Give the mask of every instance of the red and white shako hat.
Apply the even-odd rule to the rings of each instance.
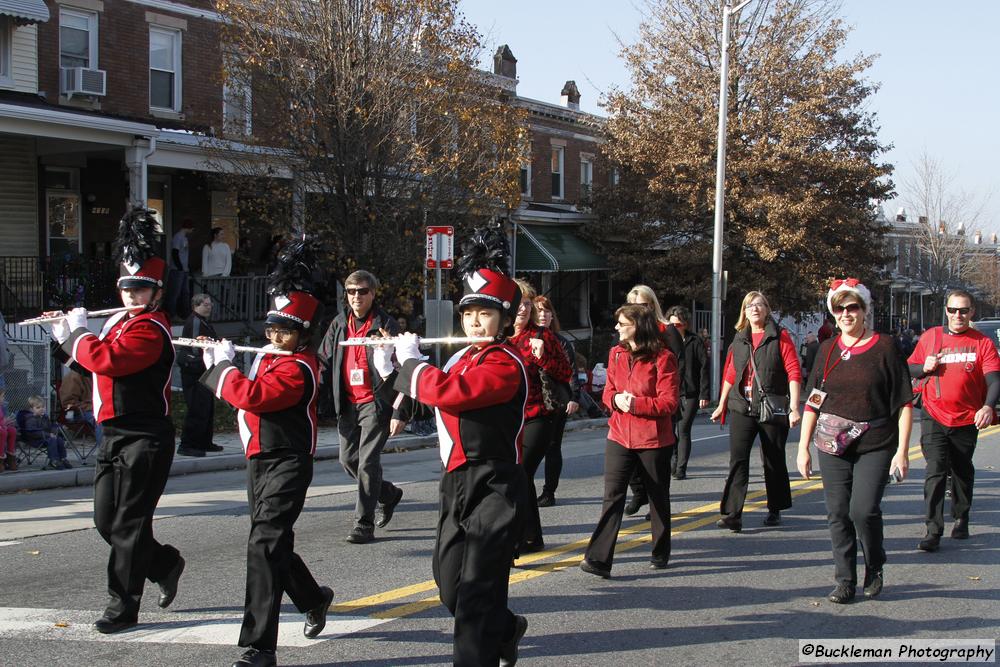
[[[316,321],[316,317],[321,305],[320,301],[309,292],[293,290],[287,293],[274,296],[274,309],[267,312],[266,324],[286,325],[296,329],[309,330]]]
[[[833,315],[832,299],[837,293],[846,291],[854,293],[863,303],[865,312],[871,313],[871,294],[868,288],[856,278],[847,278],[845,279],[836,279],[832,281],[827,296],[827,304],[829,312]]]
[[[120,220],[117,242],[117,256],[120,262],[120,276],[117,281],[117,288],[140,288],[144,287],[163,288],[167,269],[166,262],[157,253],[157,227],[156,212],[150,209],[140,208],[132,208]]]
[[[476,229],[464,244],[462,257],[458,261],[457,269],[464,276],[465,292],[458,305],[460,312],[473,304],[498,309],[501,313],[515,315],[521,299],[521,292],[518,284],[505,273],[509,263],[509,249],[506,236],[497,223],[486,228]]]
[[[269,276],[268,291],[274,299],[274,308],[267,313],[265,324],[283,325],[295,329],[308,332],[314,329],[321,315],[322,303],[314,294],[313,265],[314,250],[312,242],[303,235],[297,240],[286,245],[279,255],[275,270]]]

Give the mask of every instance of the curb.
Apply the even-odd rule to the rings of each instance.
[[[15,472],[0,474],[0,494],[20,493],[54,488],[88,486],[93,484],[94,466],[81,467],[68,470]],[[210,455],[202,458],[175,456],[170,472],[170,477],[197,473],[241,469],[246,467],[246,459],[242,453]],[[436,446],[437,436],[397,436],[387,441],[385,450],[394,452],[414,450]],[[569,432],[601,427],[607,424],[607,418],[568,421],[564,431]],[[337,459],[339,454],[339,444],[317,445],[315,460]]]

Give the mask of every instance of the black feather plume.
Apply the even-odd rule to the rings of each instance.
[[[287,294],[292,291],[314,292],[313,269],[315,265],[316,250],[314,241],[302,236],[284,246],[279,255],[276,268],[268,277],[268,293],[273,296]]]
[[[119,224],[117,243],[117,260],[130,265],[141,265],[150,257],[158,254],[156,212],[150,209],[140,208],[132,208],[122,218]]]
[[[488,268],[506,274],[510,272],[510,251],[507,238],[500,225],[494,224],[481,228],[476,228],[462,246],[462,255],[458,260],[456,267],[461,276],[469,275],[482,268]]]

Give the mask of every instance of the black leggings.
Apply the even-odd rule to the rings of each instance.
[[[529,483],[525,500],[525,511],[523,543],[540,544],[543,540],[536,495],[534,491],[533,478],[548,449],[551,439],[552,420],[550,415],[545,415],[525,422],[523,440],[523,466]]]
[[[542,493],[554,496],[560,479],[563,462],[561,447],[568,415],[563,411],[552,414],[551,436],[550,443],[545,458],[544,483]]]

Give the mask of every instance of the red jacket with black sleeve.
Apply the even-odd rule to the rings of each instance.
[[[557,337],[551,330],[530,323],[520,332],[508,340],[521,353],[528,379],[528,396],[524,419],[529,420],[549,413],[543,402],[541,379],[539,374],[542,369],[554,380],[561,383],[569,383],[572,373],[572,367]],[[533,338],[541,339],[544,343],[541,359],[532,354],[530,341]]]
[[[150,415],[165,417],[169,415],[171,371],[174,360],[174,350],[171,341],[169,320],[163,312],[153,311],[131,316],[126,313],[117,314],[108,320],[99,335],[81,327],[73,331],[60,348],[59,358],[66,358],[93,373],[93,409],[96,421],[101,422],[128,415]]]
[[[443,370],[413,359],[406,361],[399,370],[394,383],[395,390],[419,402],[434,408],[437,416],[440,457],[447,470],[451,472],[469,461],[501,460],[519,464],[522,459],[522,438],[528,382],[520,354],[510,345],[493,343],[479,350],[470,346],[458,352],[448,361]]]
[[[237,422],[246,457],[251,458],[263,452],[286,450],[314,454],[317,440],[317,412],[318,362],[315,354],[305,349],[288,356],[281,355],[258,354],[247,376],[229,361],[224,361],[207,370],[199,380],[217,396],[238,409]]]
[[[653,359],[634,359],[630,352],[619,345],[611,348],[607,369],[607,380],[603,394],[603,401],[612,412],[609,422],[609,439],[629,449],[645,449],[669,446],[675,444],[672,417],[679,403],[680,376],[676,359],[671,351],[662,348]],[[615,394],[629,392],[634,396],[630,411],[626,413],[619,410],[613,401]]]

